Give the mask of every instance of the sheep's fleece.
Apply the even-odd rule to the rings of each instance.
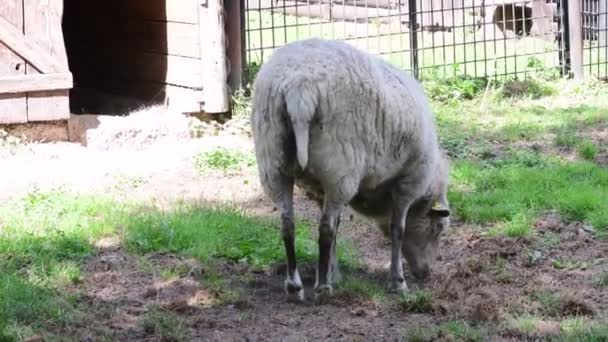
[[[261,184],[266,194],[278,205],[283,217],[283,236],[287,249],[293,219],[292,196],[294,183],[303,189],[321,205],[323,213],[319,230],[320,257],[316,288],[331,287],[331,279],[325,279],[325,268],[331,273],[338,270],[335,258],[335,239],[341,207],[349,204],[360,213],[376,219],[384,232],[393,241],[391,275],[393,285],[400,289],[406,288],[401,271],[399,244],[413,272],[425,276],[440,232],[447,225],[450,212],[446,195],[448,183],[448,163],[440,149],[429,104],[419,82],[382,59],[341,42],[318,39],[309,39],[288,44],[276,51],[260,70],[253,85],[254,89],[251,122]],[[287,285],[299,291],[299,274],[289,266]],[[331,266],[324,254],[324,247],[332,237]]]

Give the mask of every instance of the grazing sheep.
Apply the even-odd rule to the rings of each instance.
[[[264,191],[281,210],[283,240],[287,257],[287,277],[285,285],[288,296],[302,300],[304,296],[303,286],[296,265],[294,243],[293,184],[303,189],[320,204],[322,212],[319,228],[319,255],[315,295],[332,295],[332,285],[340,279],[336,255],[336,237],[342,208],[348,204],[359,213],[375,219],[391,241],[390,290],[407,291],[402,266],[402,253],[415,276],[423,278],[428,275],[441,232],[449,223],[450,210],[446,194],[448,183],[448,164],[440,149],[429,104],[419,83],[402,71],[379,58],[341,42],[316,39],[309,39],[285,45],[276,51],[260,70],[255,80],[251,118],[253,136],[261,183]]]

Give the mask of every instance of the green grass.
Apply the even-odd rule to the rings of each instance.
[[[217,170],[227,172],[236,171],[242,168],[246,168],[254,166],[256,163],[255,156],[251,153],[247,153],[232,150],[221,147],[218,147],[211,150],[199,154],[195,160],[195,166],[202,174],[212,170]]]
[[[197,258],[210,268],[201,280],[202,284],[214,293],[219,304],[241,300],[241,294],[231,290],[223,278],[211,271],[218,261],[227,260],[247,263],[254,268],[266,268],[285,261],[283,244],[276,220],[251,217],[232,207],[213,205],[177,205],[174,209],[163,211],[137,203],[118,202],[100,195],[88,196],[58,191],[45,192],[33,191],[25,197],[0,205],[0,303],[0,333],[3,340],[19,340],[23,331],[44,333],[48,327],[66,327],[84,319],[87,309],[77,306],[78,294],[71,295],[68,287],[83,280],[83,264],[95,254],[94,242],[102,237],[119,235],[128,251],[142,255],[157,251],[166,251]],[[296,251],[299,262],[314,262],[317,255],[317,244],[306,224],[297,223]],[[338,247],[338,256],[344,265],[354,265],[356,256],[347,242],[341,241]],[[159,270],[159,275],[165,279],[184,275],[188,270],[180,267],[173,269]],[[160,318],[160,325],[148,324],[155,333],[163,335],[164,319],[153,314],[152,321]]]
[[[463,160],[455,162],[452,174],[454,184],[449,195],[458,216],[466,222],[479,223],[501,223],[505,225],[504,229],[507,235],[518,236],[530,234],[530,221],[544,210],[555,209],[566,219],[587,222],[600,231],[608,231],[608,217],[604,214],[608,209],[608,204],[605,200],[605,195],[608,191],[608,171],[594,164],[586,162],[565,163],[551,162],[546,165],[530,166],[511,159],[507,160],[498,167],[485,165],[481,163]]]
[[[158,251],[166,251],[195,257],[204,262],[219,258],[245,262],[257,267],[265,267],[284,260],[283,245],[276,222],[249,217],[235,208],[224,206],[201,206],[184,204],[168,212],[154,211],[144,211],[132,214],[132,219],[125,223],[124,242],[131,251],[142,254]],[[301,262],[312,262],[316,257],[316,242],[311,238],[309,229],[299,223],[296,228],[296,255]]]

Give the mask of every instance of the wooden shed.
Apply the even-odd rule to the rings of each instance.
[[[107,0],[94,2],[79,0],[1,0],[0,5],[0,124],[60,120],[67,119],[71,113],[109,114],[113,111],[128,110],[145,105],[166,104],[183,112],[228,112],[228,80],[234,86],[240,85],[241,56],[240,1],[204,0]],[[122,105],[106,109],[111,100]],[[226,51],[227,41],[231,48]]]

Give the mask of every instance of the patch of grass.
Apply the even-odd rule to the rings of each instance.
[[[592,141],[588,140],[584,140],[578,147],[578,152],[581,157],[582,158],[586,160],[592,161],[596,159],[598,152],[599,154],[599,149]]]
[[[532,335],[536,332],[538,323],[540,318],[530,315],[523,315],[511,320],[508,324],[510,328],[523,335],[528,335],[526,336]]]
[[[352,275],[343,275],[343,279],[338,285],[336,291],[336,295],[341,298],[348,300],[369,300],[375,302],[383,302],[386,298],[386,292],[379,282]]]
[[[426,342],[431,341],[436,338],[436,331],[432,327],[424,326],[416,326],[410,328],[405,332],[405,336],[404,341],[411,342]]]
[[[0,276],[0,315],[0,340],[14,341],[21,340],[24,336],[19,336],[17,331],[7,328],[18,326],[22,329],[33,331],[44,330],[45,325],[62,325],[66,324],[74,318],[74,306],[64,298],[61,297],[58,292],[32,283],[13,274],[2,273]]]
[[[608,225],[608,215],[602,214],[608,211],[608,204],[605,200],[605,195],[608,191],[608,171],[596,165],[586,162],[564,163],[552,162],[536,167],[529,167],[516,162],[503,164],[500,168],[469,161],[458,161],[453,164],[452,181],[454,185],[450,190],[450,199],[457,215],[466,222],[477,223],[505,222],[511,235],[516,236],[529,232],[528,223],[544,210],[555,210],[566,219],[583,221],[590,224],[599,231],[604,230]]]
[[[277,224],[272,221],[249,217],[237,209],[226,206],[203,206],[191,204],[183,204],[168,212],[149,211],[133,214],[130,220],[125,223],[124,241],[131,251],[143,254],[155,251],[166,251],[193,256],[204,262],[219,258],[223,258],[239,262],[246,262],[255,267],[266,267],[285,260],[284,250]],[[296,254],[300,262],[312,262],[316,257],[317,242],[311,237],[309,228],[297,223],[296,232]]]
[[[44,332],[44,326],[68,324],[72,319],[78,319],[79,311],[73,304],[73,299],[63,291],[67,286],[80,282],[82,278],[81,264],[94,253],[92,241],[115,230],[117,222],[126,217],[121,206],[96,196],[80,196],[58,191],[43,192],[34,190],[22,198],[0,205],[0,290],[0,325],[32,327],[36,331]]]
[[[531,236],[534,232],[532,224],[532,218],[530,214],[523,212],[515,214],[511,220],[506,222],[501,223],[490,229],[486,234],[486,235],[494,237],[499,236],[506,236],[512,238],[519,238]]]
[[[187,336],[183,323],[176,315],[159,307],[152,307],[146,312],[141,322],[142,327],[145,332],[158,338],[163,341],[187,341]]]
[[[222,147],[218,147],[200,154],[195,158],[195,166],[201,173],[205,173],[211,170],[217,170],[226,172],[233,171],[254,166],[256,163],[255,156],[251,153],[246,153],[239,151],[230,150]]]
[[[426,290],[415,290],[400,296],[399,303],[403,309],[408,312],[421,313],[426,313],[434,311],[434,303],[432,294]]]

